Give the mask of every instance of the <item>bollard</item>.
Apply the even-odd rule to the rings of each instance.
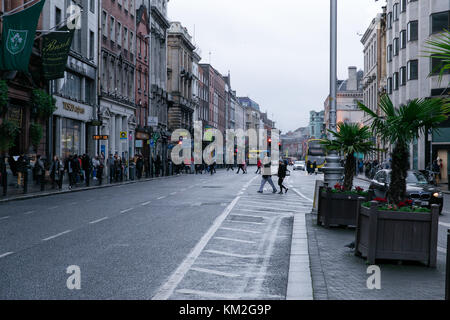
[[[445,298],[447,301],[450,300],[450,246],[450,229],[448,229],[447,238],[447,246],[446,265],[446,279],[445,294]]]

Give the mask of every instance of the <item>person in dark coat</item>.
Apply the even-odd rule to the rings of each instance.
[[[313,173],[317,175],[316,168],[317,170],[317,163],[318,162],[314,161],[312,167],[312,173]]]
[[[82,157],[82,168],[84,172],[85,176],[86,185],[88,188],[90,184],[90,180],[91,170],[92,166],[90,157],[86,154],[85,153]]]
[[[287,190],[284,192],[287,193],[288,189],[288,188],[283,185],[283,182],[286,176],[287,168],[286,164],[282,161],[280,159],[279,163],[278,172],[278,183],[280,190],[279,194],[283,194],[283,189]]]
[[[157,155],[155,162],[155,173],[156,177],[159,177],[161,169],[161,159],[160,155]]]
[[[0,185],[2,186],[3,192],[3,196],[6,196],[7,192],[7,172],[5,160],[6,157],[5,156],[1,156],[0,159]]]
[[[140,178],[141,180],[142,174],[144,163],[141,155],[140,154],[137,158],[136,163],[137,177],[138,181]]]
[[[99,160],[99,164],[97,168],[96,176],[99,182],[99,185],[102,185],[103,173],[104,167],[104,163],[103,158],[100,158]]]
[[[68,155],[70,156],[66,159],[65,165],[65,169],[68,174],[69,180],[69,191],[76,183],[76,171],[75,167],[77,162],[73,156],[72,155]]]
[[[24,154],[22,153],[18,159],[17,164],[18,178],[19,186],[23,185],[24,193],[27,193],[28,179],[28,170],[30,166],[30,162],[28,157]]]
[[[306,165],[307,167],[307,173],[310,174],[311,174],[311,164],[310,160],[308,160]]]
[[[35,165],[35,169],[37,181],[38,184],[40,184],[40,190],[43,191],[44,191],[45,187],[45,168],[43,160],[42,160],[40,155],[37,155]]]
[[[62,183],[64,171],[64,167],[58,156],[55,155],[51,164],[50,169],[50,175],[52,182],[52,189],[55,189],[55,183],[58,187],[60,191],[62,188]]]

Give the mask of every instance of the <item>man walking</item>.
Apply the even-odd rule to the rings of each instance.
[[[44,191],[45,187],[45,169],[44,164],[42,160],[40,155],[37,155],[37,159],[35,164],[37,179],[38,184],[40,184],[40,190],[43,191]]]
[[[277,193],[277,190],[272,180],[271,175],[272,177],[271,168],[271,163],[268,158],[267,155],[264,159],[263,163],[265,163],[262,169],[262,178],[260,188],[258,191],[258,193],[263,193],[263,189],[265,184],[266,184],[268,181],[271,186],[273,190],[272,194],[273,193]]]
[[[82,168],[84,172],[85,176],[86,185],[88,188],[90,184],[91,166],[91,161],[90,157],[86,154],[85,153],[82,157]]]
[[[281,160],[279,161],[278,174],[278,183],[280,190],[279,194],[283,194],[283,189],[287,190],[284,192],[287,193],[289,189],[283,185],[283,182],[286,176],[287,167],[285,163]]]

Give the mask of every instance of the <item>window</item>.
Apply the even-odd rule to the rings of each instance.
[[[93,31],[89,31],[89,58],[90,60],[94,60],[95,50],[95,35]]]
[[[418,21],[412,21],[408,23],[407,31],[408,35],[408,41],[413,41],[418,40]]]
[[[111,41],[115,42],[115,21],[114,17],[110,17],[110,37]]]
[[[394,3],[393,10],[393,21],[397,21],[399,18],[399,5],[397,2],[395,5]]]
[[[430,29],[432,34],[437,33],[443,32],[445,28],[445,30],[450,30],[450,11],[446,11],[444,12],[436,13],[431,15],[430,19],[431,21],[431,25]]]
[[[55,25],[59,25],[61,22],[61,9],[60,9],[57,7],[55,7]]]
[[[400,33],[400,49],[405,49],[406,47],[407,40],[406,35],[406,30],[402,30]]]
[[[108,36],[107,23],[107,13],[106,11],[102,11],[102,24],[103,36],[107,37]]]
[[[417,80],[418,78],[418,60],[411,60],[409,61],[408,62],[408,81],[411,80]]]
[[[89,3],[89,8],[92,13],[95,13],[95,0],[90,0]]]
[[[394,38],[393,43],[393,55],[396,56],[398,55],[399,51],[399,38]]]
[[[130,39],[129,45],[131,55],[132,54],[134,54],[134,33],[130,31],[130,37],[129,41]]]
[[[393,90],[398,90],[399,88],[399,73],[397,72],[396,71],[393,75]]]
[[[73,73],[69,72],[65,72],[65,74],[64,83],[61,91],[63,95],[75,100],[81,101],[81,88],[82,78],[77,75]]]
[[[406,67],[401,67],[400,70],[400,86],[402,86],[406,85]]]
[[[431,72],[429,72],[433,75],[439,75],[443,66],[445,65],[445,62],[440,58],[433,57],[430,59],[431,65]],[[447,68],[444,72],[444,74],[450,74],[450,70],[448,69]]]
[[[72,42],[71,49],[76,52],[81,53],[81,29],[75,29],[73,38]]]
[[[125,26],[123,32],[123,46],[125,50],[128,50],[128,30]]]
[[[123,7],[126,12],[128,11],[128,0],[123,0]]]
[[[405,12],[407,7],[407,0],[401,0],[400,5],[400,10],[401,12]]]
[[[389,77],[387,80],[387,92],[388,94],[392,94],[392,77]]]
[[[118,46],[121,46],[122,44],[122,24],[119,22],[117,22],[116,38]]]
[[[391,29],[392,27],[392,12],[389,12],[387,15],[387,29]]]
[[[94,89],[94,81],[89,79],[85,79],[85,101],[87,104],[94,105],[95,103],[96,93]]]
[[[387,50],[387,61],[390,62],[392,61],[392,45],[388,45]]]

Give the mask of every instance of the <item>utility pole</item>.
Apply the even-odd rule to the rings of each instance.
[[[337,108],[336,104],[337,92],[337,0],[330,0],[330,100],[330,109],[329,116],[330,130],[336,131],[336,126]],[[326,159],[326,164],[323,170],[324,172],[324,181],[328,186],[332,186],[340,180],[343,173],[343,169],[340,165],[340,159],[339,154],[335,151],[330,151]]]

